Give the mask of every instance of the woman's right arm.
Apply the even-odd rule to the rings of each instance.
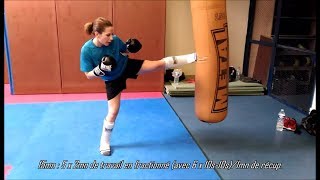
[[[90,71],[83,71],[88,79],[92,79],[96,77],[100,77],[105,75],[105,73],[101,68],[99,64],[98,66],[97,66]]]
[[[95,75],[93,71],[93,70],[89,72],[85,72],[84,74],[86,75],[87,79],[93,79],[97,77],[99,77]]]

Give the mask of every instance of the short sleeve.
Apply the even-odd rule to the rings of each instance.
[[[94,67],[93,63],[90,56],[87,48],[83,48],[81,49],[80,58],[80,71],[85,72],[90,72]]]

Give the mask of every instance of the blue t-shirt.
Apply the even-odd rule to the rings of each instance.
[[[118,37],[115,34],[113,37],[113,41],[107,46],[98,47],[93,43],[93,39],[88,40],[82,47],[81,49],[80,60],[80,70],[83,72],[88,72],[92,71],[95,67],[99,65],[101,62],[102,57],[106,55],[113,56],[116,61],[116,67],[110,72],[105,72],[105,75],[100,78],[105,81],[110,81],[120,77],[126,67],[128,59],[128,57],[121,54],[120,52],[125,52],[126,50],[126,46],[122,40]]]

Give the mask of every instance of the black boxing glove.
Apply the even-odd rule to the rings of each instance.
[[[139,51],[142,47],[142,45],[137,39],[131,38],[127,40],[125,44],[126,44],[127,48],[127,50],[131,53],[135,53]]]

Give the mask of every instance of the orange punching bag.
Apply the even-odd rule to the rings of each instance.
[[[202,1],[198,0],[190,0],[191,7],[193,34],[196,52],[198,57],[195,66],[195,112],[198,119],[208,123],[215,123],[223,121],[226,117],[228,109],[228,90],[229,74],[228,45],[228,39],[226,5],[226,0],[206,0]]]

